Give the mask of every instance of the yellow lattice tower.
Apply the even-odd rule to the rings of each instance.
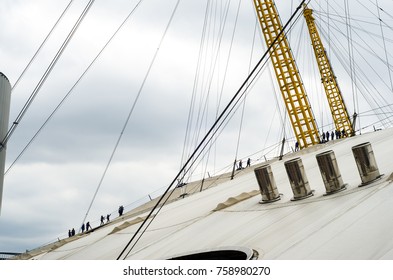
[[[318,31],[316,27],[315,20],[312,14],[312,10],[305,5],[304,14],[309,31],[312,44],[319,69],[321,76],[321,80],[325,90],[335,127],[339,131],[345,130],[345,135],[350,136],[354,135],[353,129],[342,95],[332,68]]]
[[[311,146],[320,142],[319,134],[311,108],[308,101],[306,92],[286,36],[282,31],[283,27],[280,18],[273,0],[254,0],[257,14],[266,43],[268,47],[272,45],[270,49],[270,55],[281,93],[284,100],[289,117],[298,143],[300,148]]]

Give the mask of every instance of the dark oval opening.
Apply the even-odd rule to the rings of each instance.
[[[170,260],[246,260],[250,259],[253,255],[252,253],[251,255],[244,251],[232,249],[223,249],[221,250],[217,250],[198,252],[193,253],[185,255],[177,256],[167,259]]]

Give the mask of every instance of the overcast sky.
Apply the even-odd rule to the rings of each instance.
[[[176,5],[177,0],[144,0],[140,5],[65,101],[31,145],[5,176],[0,224],[0,251],[22,252],[66,236],[69,228],[79,229],[130,111],[139,91],[140,96],[111,163],[87,218],[93,225],[98,225],[100,216],[111,213],[115,217],[119,205],[125,205],[127,211],[150,195],[154,197],[167,187],[180,168],[190,104],[194,89],[196,102],[194,114],[194,123],[198,112],[209,112],[202,118],[199,140],[211,125],[218,110],[222,109],[238,89],[265,50],[258,25],[255,34],[256,20],[252,1],[208,1],[181,0],[167,32],[164,32]],[[51,113],[72,87],[98,53],[139,1],[121,0],[108,1],[96,0],[23,119],[8,143],[6,170],[13,162]],[[13,85],[70,1],[66,0],[0,0],[0,71],[5,74]],[[277,143],[282,137],[280,115],[277,109],[270,73],[266,69],[247,95],[237,158],[251,157],[255,164],[264,156],[263,149]],[[74,1],[64,17],[12,93],[10,123],[13,122],[88,1]],[[207,168],[203,165],[195,171],[192,178],[197,179],[228,170],[235,157],[242,112],[240,108],[220,136],[210,154]],[[311,56],[310,43],[298,34],[307,34],[300,20],[296,27],[304,31],[291,34],[291,39],[299,48],[293,52],[306,60]],[[327,125],[330,121],[321,99],[309,94],[319,125]],[[301,1],[276,1],[284,23],[289,18],[292,3],[297,6]],[[304,73],[305,84],[312,76],[311,63],[297,62]],[[386,44],[391,47],[392,30],[385,27]],[[312,2],[314,9],[326,9],[326,1]],[[372,22],[377,33],[381,31],[370,11],[366,19]],[[391,10],[391,2],[379,1],[385,12]],[[341,88],[350,91],[351,83],[342,78]],[[202,55],[198,63],[204,26],[206,30]],[[355,11],[356,17],[366,10],[357,3]],[[343,1],[338,0],[337,10],[330,13],[342,13]],[[381,67],[377,72],[388,80],[388,71]],[[346,99],[353,114],[352,94],[347,94]],[[335,71],[349,77],[343,67],[336,66]],[[315,91],[321,90],[320,83],[314,82]],[[368,110],[369,106],[363,101],[361,110]],[[384,20],[389,23],[393,20],[384,13]],[[209,91],[208,105],[202,107]],[[392,102],[388,95],[383,95],[388,104]],[[376,12],[376,6],[369,3],[369,8]],[[148,75],[148,70],[156,53],[156,57]],[[224,34],[219,43],[219,30]],[[206,10],[210,14],[205,23]],[[279,150],[273,148],[272,157]],[[291,135],[287,124],[287,137]],[[333,18],[330,27],[334,31]],[[339,56],[331,59],[339,61]]]

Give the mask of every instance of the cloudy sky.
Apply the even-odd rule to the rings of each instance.
[[[155,197],[167,187],[180,168],[191,101],[195,100],[185,155],[189,153],[213,122],[216,115],[236,92],[264,51],[265,47],[256,22],[252,1],[179,1],[175,0],[115,1],[96,0],[52,71],[8,143],[6,169],[11,165],[66,95],[68,97],[5,176],[0,223],[0,251],[22,252],[66,236],[68,229],[80,227],[95,193],[100,186],[86,221],[96,225],[100,216],[111,213],[115,217],[118,205],[125,205],[127,210],[148,199],[148,195]],[[276,97],[270,72],[267,67],[252,86],[246,98],[243,119],[241,105],[221,134],[209,154],[194,171],[190,180],[230,170],[234,158],[252,158],[254,164],[269,151],[268,157],[277,155],[276,143],[283,137]],[[66,0],[0,0],[0,69],[9,79],[13,86],[70,1]],[[89,1],[72,1],[72,3],[34,60],[12,92],[10,123],[15,119],[86,5]],[[318,93],[322,88],[312,74],[316,67],[309,62],[312,56],[302,17],[290,37],[305,82],[311,89],[310,99],[319,125],[331,130],[331,121]],[[342,39],[346,32],[340,23],[345,1],[337,0],[337,4],[329,8],[325,1],[312,2],[312,7],[322,12],[317,16],[325,21],[325,34],[336,40],[337,53],[330,51],[337,76],[342,77],[341,89],[351,93],[350,73],[337,63],[344,60],[348,46]],[[359,111],[368,111],[373,101],[380,106],[392,103],[387,65],[375,58],[373,62],[380,79],[369,77],[382,92],[370,101],[359,92]],[[371,0],[366,8],[357,2],[353,8],[354,41],[359,42],[366,27],[359,25],[364,21],[376,31],[370,38],[381,39],[381,29],[376,19],[377,9]],[[291,10],[302,1],[276,1],[284,23],[288,20]],[[389,54],[385,56],[383,44],[371,42],[369,49],[364,42],[365,55],[374,56],[372,49],[382,57],[393,60]],[[137,8],[78,83],[74,85],[121,24],[137,5]],[[383,11],[384,24],[393,23],[387,12],[391,10],[391,1],[379,1]],[[383,25],[385,44],[391,47],[392,30]],[[348,93],[345,97],[351,114],[355,109],[354,94]],[[105,176],[104,172],[119,139],[119,143]],[[362,126],[366,127],[375,121],[364,118]],[[363,66],[363,56],[358,55],[356,62]],[[292,137],[288,123],[285,135]],[[124,132],[127,117],[135,104]],[[325,15],[329,10],[331,17]]]

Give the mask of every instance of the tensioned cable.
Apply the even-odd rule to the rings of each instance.
[[[391,88],[392,93],[393,91],[393,84],[391,70],[389,66],[389,59],[386,45],[384,33],[382,25],[382,21],[380,13],[379,5],[377,0],[376,0],[376,4],[378,13],[378,18],[380,26],[381,32],[384,48],[385,55],[387,67],[389,69],[387,69],[388,71]]]
[[[79,77],[78,79],[70,89],[60,102],[54,109],[41,126],[22,150],[16,158],[11,164],[8,168],[4,174],[6,175],[15,164],[22,156],[47,124],[54,115],[60,108],[76,87],[100,56],[107,47],[129,19],[143,0],[140,0],[133,9],[124,20],[105,44],[92,61],[85,70]]]
[[[230,43],[230,45],[227,58],[226,60],[227,62],[225,67],[223,79],[221,84],[221,88],[217,103],[216,117],[216,119],[219,113],[219,107],[220,107],[223,94],[224,90],[224,87],[226,80],[228,68],[229,66],[230,58],[232,51],[233,43],[236,31],[238,20],[241,2],[241,0],[239,0],[235,19],[234,26]],[[208,157],[206,161],[205,172],[205,174],[208,166],[208,162],[210,155],[210,151],[213,144],[212,142],[211,145],[209,149],[209,152]]]
[[[202,31],[202,35],[199,46],[199,51],[197,65],[195,72],[194,80],[193,85],[192,96],[189,108],[185,138],[184,136],[183,150],[179,168],[180,170],[183,165],[190,152],[190,148],[196,133],[195,130],[192,137],[191,135],[191,131],[193,127],[196,104],[197,103],[196,99],[199,85],[200,85],[199,81],[204,78],[204,68],[206,67],[204,63],[204,59],[205,49],[207,52],[208,46],[205,45],[207,41],[210,36],[208,31],[209,27],[209,23],[211,19],[210,14],[213,4],[211,4],[212,1],[208,0],[206,4],[204,22]],[[200,104],[199,109],[197,117],[196,126],[199,121],[200,113]],[[187,178],[188,181],[191,178]],[[182,177],[184,178],[186,174]]]
[[[164,199],[164,198],[169,192],[173,185],[191,162],[194,158],[196,154],[201,152],[200,150],[205,144],[205,146],[209,143],[205,143],[207,139],[212,137],[210,134],[215,131],[217,126],[225,115],[231,108],[234,102],[239,102],[238,98],[244,88],[257,71],[259,67],[266,58],[268,56],[269,52],[274,45],[280,38],[283,33],[301,9],[306,0],[303,0],[297,8],[283,28],[275,39],[261,58],[253,69],[250,74],[242,84],[239,89],[232,98],[219,116],[191,155],[178,173],[169,185],[164,193],[156,203],[152,210],[149,213],[132,237],[120,253],[116,260],[118,260],[124,255],[124,259],[127,257],[147,228],[146,227],[142,233],[131,248],[127,251],[128,248],[135,239],[155,211]]]
[[[243,101],[241,116],[240,120],[239,129],[237,140],[235,155],[235,161],[236,161],[238,157],[238,153],[239,149],[241,136],[244,118],[245,107],[246,103],[246,95]],[[250,72],[251,68],[253,50],[254,50],[255,35],[256,31],[256,27],[255,25],[254,32],[254,37],[253,39],[251,53],[249,63],[249,67],[248,72]],[[239,8],[240,6],[240,1],[239,3]],[[237,19],[236,17],[236,21],[237,23]]]
[[[355,67],[353,67],[354,63],[355,63],[353,49],[352,35],[351,28],[351,22],[349,16],[349,5],[348,0],[345,0],[345,10],[346,22],[347,32],[348,52],[350,64],[351,78],[352,84],[351,82],[353,98],[354,112],[358,111],[359,112],[358,104],[356,90],[356,76]],[[360,127],[360,118],[357,119],[358,121]],[[360,129],[360,133],[361,135],[361,131]]]
[[[208,11],[209,5],[211,1],[209,0],[208,0],[206,5],[204,22],[202,32],[202,36],[200,42],[199,53],[197,62],[196,73],[194,79],[193,89],[191,99],[187,121],[185,137],[184,138],[183,149],[179,168],[181,168],[183,164],[185,156],[186,150],[187,145],[188,147],[188,141],[191,128],[192,119],[193,117],[193,113],[195,105],[195,101],[200,70],[203,51],[204,41],[204,39],[206,35],[207,21],[208,17]]]
[[[225,29],[226,26],[225,23],[227,20],[230,4],[231,1],[229,1],[224,9],[225,10],[224,17],[221,19],[218,32],[216,46],[212,46],[212,54],[215,54],[214,58],[211,62],[206,80],[207,80],[206,85],[206,98],[201,94],[199,108],[195,125],[196,128],[193,135],[193,140],[190,142],[195,142],[194,147],[197,147],[199,137],[202,130],[203,123],[205,120],[205,126],[207,126],[208,116],[207,117],[208,107],[208,103],[211,91],[211,88],[218,61],[220,50]],[[203,84],[201,87],[203,91]],[[214,21],[214,27],[216,24]],[[204,81],[202,79],[202,84]]]
[[[209,144],[209,142],[213,140],[215,135],[220,128],[229,117],[231,113],[235,110],[236,106],[238,106],[242,98],[247,92],[249,87],[253,84],[254,80],[258,77],[261,71],[266,65],[268,61],[266,60],[260,68],[252,78],[250,82],[247,80],[243,83],[241,87],[235,96],[241,91],[244,86],[246,87],[240,96],[229,110],[228,114],[227,114],[219,125],[217,129],[213,129],[213,126],[210,131],[214,132],[206,142],[206,144],[202,147],[200,152],[195,157],[188,168],[185,173],[187,173],[192,167],[192,166],[200,156]],[[164,201],[157,212],[155,216],[153,216],[149,223],[135,242],[135,243],[124,258],[128,257],[127,256],[136,244],[153,221],[162,208],[168,200],[174,191],[174,188]],[[271,49],[275,43],[285,29],[289,25],[285,25],[282,31],[278,35],[276,39],[272,42]],[[175,178],[167,190],[161,197],[160,200],[165,196],[170,189],[173,184],[177,179]],[[255,67],[253,71],[258,68],[258,64],[262,62],[265,55],[267,55],[270,50],[268,47],[268,50],[261,59]],[[144,223],[149,219],[149,215],[154,212],[155,208],[161,203],[158,201],[154,208],[151,211],[146,219],[143,223]],[[294,17],[298,10],[297,9],[289,21]],[[251,72],[247,78],[248,79],[252,76]],[[294,20],[296,21],[299,19],[300,15]],[[288,31],[293,27],[291,24]],[[183,172],[179,171],[178,176]],[[192,156],[188,159],[190,160],[193,158]],[[132,236],[135,237],[137,232]],[[142,224],[138,230],[144,225]],[[121,256],[120,253],[118,260]],[[230,103],[234,100],[233,98]],[[187,166],[185,164],[184,168]],[[229,103],[227,107],[230,105]]]
[[[218,39],[217,45],[214,49],[212,45],[213,53],[215,53],[214,59],[211,63],[207,79],[206,92],[207,92],[205,100],[203,102],[203,96],[201,96],[201,104],[199,108],[196,124],[197,127],[199,122],[199,129],[195,129],[194,138],[195,146],[197,146],[199,137],[201,132],[204,120],[207,121],[207,113],[204,113],[207,111],[207,107],[214,75],[216,71],[216,67],[217,65],[220,52],[220,49],[226,25],[225,24],[228,15],[230,4],[230,0],[225,9],[224,19],[221,19],[217,41]],[[201,111],[202,107],[204,109]],[[204,104],[204,106],[201,105]]]
[[[88,12],[95,0],[90,0],[65,40],[53,59],[43,75],[33,91],[10,128],[5,136],[2,140],[0,144],[0,151],[5,147],[9,139],[12,135],[15,130],[25,114],[35,98],[39,92],[41,88],[53,69],[62,54],[73,36]]]
[[[230,43],[230,45],[227,58],[226,60],[227,62],[225,66],[224,74],[223,79],[221,85],[220,93],[218,97],[216,111],[216,117],[218,116],[219,112],[219,108],[221,105],[222,98],[227,75],[228,68],[229,66],[230,58],[232,51],[233,43],[237,26],[241,2],[241,0],[238,2],[238,6],[235,19],[234,26]]]
[[[386,100],[379,92],[375,87],[374,83],[370,81],[368,76],[363,72],[361,67],[360,67],[355,63],[355,67],[357,68],[357,72],[362,74],[364,78],[359,80],[359,82],[369,94],[372,100],[376,104],[378,108],[382,108],[381,107],[375,97],[379,96],[385,104],[389,103]],[[382,61],[382,58],[377,55],[373,49],[360,35],[355,32],[359,37],[362,41],[362,43],[357,43],[360,47],[364,49]],[[360,56],[377,75],[385,85],[389,88],[389,87],[384,81],[379,74],[374,68],[356,48],[355,48],[357,52]],[[363,81],[363,79],[369,82],[369,84],[376,90],[372,94],[367,88]],[[371,106],[372,102],[368,98],[366,94],[362,92],[358,84],[357,88],[361,91],[363,96]],[[336,56],[341,62],[344,67],[345,64],[343,63],[344,59],[341,59],[336,50],[339,48],[332,49],[336,54]],[[346,36],[341,30],[340,31],[337,26],[336,31],[344,36]],[[368,46],[372,51],[367,50],[363,45]],[[346,70],[350,75],[350,66]],[[334,35],[339,43],[341,44],[339,39]],[[324,35],[322,27],[321,29],[321,34]],[[345,47],[341,46],[343,49],[347,49]]]
[[[31,65],[43,47],[61,20],[71,5],[73,1],[74,0],[71,0],[66,7],[48,34],[35,53],[16,81],[13,86],[12,85],[11,92],[12,92],[19,82]]]
[[[83,221],[82,224],[84,223],[91,208],[97,194],[102,184],[111,163],[116,152],[123,135],[126,128],[137,103],[144,87],[146,81],[149,76],[150,72],[157,57],[159,51],[169,28],[171,24],[179,4],[180,0],[178,0],[173,11],[165,30],[156,50],[152,60],[146,73],[141,85],[135,98],[133,102],[130,110],[127,116],[125,123],[124,123],[120,133],[113,150],[108,161],[100,180],[89,206]]]
[[[202,117],[200,127],[198,131],[197,137],[195,138],[196,142],[200,135],[199,134],[202,129],[202,124],[203,116],[205,116],[205,127],[207,127],[208,115],[208,103],[215,73],[218,72],[217,68],[217,64],[218,64],[221,51],[221,46],[228,16],[229,9],[230,7],[231,1],[227,1],[227,5],[224,9],[223,15],[221,15],[220,22],[217,46],[216,49],[216,53],[213,64],[211,66],[208,85],[207,92],[207,96],[205,102],[204,110],[202,113]],[[228,66],[232,49],[233,41],[237,25],[237,21],[241,2],[239,1],[233,32],[227,59],[227,64],[224,73],[224,77],[222,83],[222,89],[224,87]],[[205,170],[206,170],[208,166],[208,162],[210,157],[210,153],[211,147],[210,148],[206,159]],[[218,99],[217,103],[217,107],[216,118],[218,114],[218,109],[220,105],[220,101],[222,94],[221,90],[221,94]]]
[[[362,95],[369,104],[370,106],[375,103],[378,108],[374,108],[373,110],[378,110],[376,109],[382,108],[381,107],[376,99],[376,95],[380,95],[374,84],[370,81],[368,76],[362,71],[361,67],[360,67],[355,63],[354,67],[355,66],[358,74],[360,73],[363,77],[363,79],[359,79],[359,84],[358,82],[357,87],[360,91]],[[350,76],[351,71],[349,66],[345,64],[345,58],[338,53],[338,48],[332,48],[332,50],[335,54],[337,58],[341,63],[344,68],[344,69]],[[372,94],[368,88],[364,81],[367,81],[375,90]],[[369,94],[364,93],[363,91],[360,87],[360,85],[363,86],[364,90]],[[324,36],[323,29],[321,29],[321,33],[323,37]],[[362,58],[368,63],[362,55],[359,56]],[[385,99],[381,96],[382,99],[387,103]],[[374,68],[370,65],[371,69],[373,69]],[[340,46],[345,49],[342,45]]]

